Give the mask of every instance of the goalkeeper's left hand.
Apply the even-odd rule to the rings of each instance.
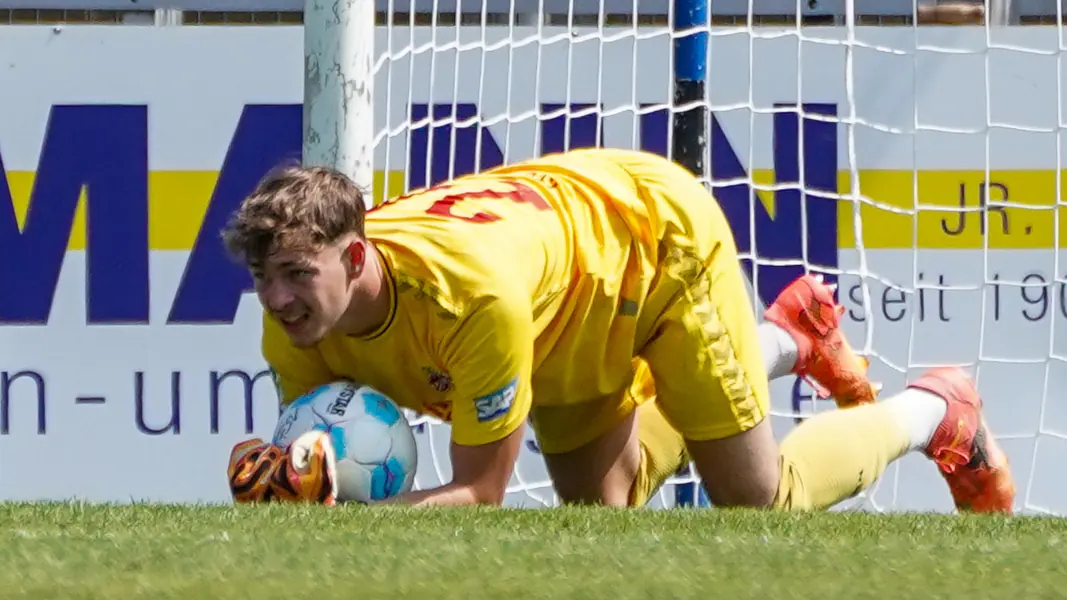
[[[336,459],[329,436],[321,431],[310,431],[301,435],[286,449],[265,442],[256,438],[239,443],[232,450],[228,468],[229,485],[235,502],[242,503],[281,501],[315,503],[331,506],[337,503],[337,482]]]

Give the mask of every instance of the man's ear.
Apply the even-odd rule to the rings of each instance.
[[[366,245],[362,240],[356,239],[349,243],[342,254],[345,262],[346,270],[351,278],[358,277],[364,268],[366,259]]]

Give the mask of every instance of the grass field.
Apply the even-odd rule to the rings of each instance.
[[[509,598],[726,598],[1047,598],[1067,595],[1067,521],[1049,518],[1010,518],[822,513],[803,516],[771,513],[698,510],[624,511],[607,509],[414,511],[396,508],[272,506],[266,507],[185,507],[0,504],[0,596],[7,598],[355,598]]]

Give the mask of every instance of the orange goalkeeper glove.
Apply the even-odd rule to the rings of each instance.
[[[336,459],[330,439],[323,431],[310,431],[300,436],[286,449],[265,442],[257,437],[237,444],[231,452],[228,470],[229,486],[236,503],[268,502],[273,501],[315,503],[331,506],[337,503],[337,482]]]

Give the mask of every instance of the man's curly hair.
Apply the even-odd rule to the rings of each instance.
[[[366,211],[363,192],[352,180],[339,171],[326,167],[283,166],[266,175],[234,213],[221,234],[226,247],[233,258],[247,265],[261,264],[270,256],[280,250],[316,251],[348,234],[363,236]]]

